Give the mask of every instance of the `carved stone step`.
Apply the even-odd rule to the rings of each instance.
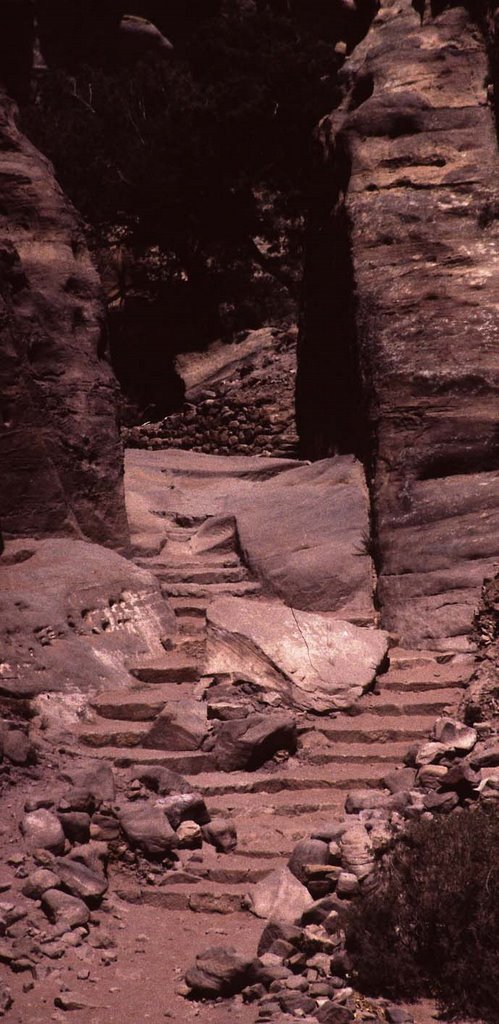
[[[172,885],[148,887],[130,884],[128,885],[118,882],[115,891],[117,896],[127,902],[151,906],[168,910],[191,910],[198,913],[230,914],[248,910],[247,903],[248,885],[232,883],[229,888],[226,883],[201,881],[190,886],[182,885]]]
[[[117,768],[130,768],[148,765],[164,767],[183,775],[194,776],[201,772],[209,772],[215,769],[215,764],[213,754],[201,751],[174,751],[174,752],[136,747],[132,748],[115,745],[92,750],[92,757],[97,760],[111,761]]]
[[[314,766],[294,763],[281,771],[230,772],[232,773],[215,772],[197,775],[195,787],[207,797],[234,794],[262,794],[263,797],[286,791],[293,792],[303,792],[311,789],[336,790],[380,786],[385,773],[398,765],[396,761],[379,764],[342,764],[328,765],[324,771]]]
[[[383,688],[379,694],[368,695],[362,699],[362,707],[364,711],[381,716],[411,715],[434,714],[437,718],[443,711],[448,706],[453,707],[458,704],[459,694],[456,689],[446,688],[434,690],[400,692],[396,690],[388,691]]]
[[[339,716],[332,721],[319,720],[316,729],[329,739],[355,744],[370,743],[379,743],[395,741],[400,742],[404,741],[421,740],[430,735],[435,719],[435,715],[387,716],[381,716],[371,713],[362,713],[356,716]]]
[[[145,659],[138,664],[129,666],[129,671],[135,678],[148,683],[178,683],[199,681],[200,668],[198,663],[179,654],[165,652],[164,658],[147,660]]]
[[[377,684],[380,690],[408,692],[413,692],[443,689],[464,688],[468,682],[474,669],[472,665],[450,663],[434,666],[397,669],[390,668],[387,673],[378,677]],[[455,699],[459,699],[458,694]]]
[[[149,722],[154,720],[169,702],[193,698],[193,683],[172,683],[168,684],[144,684],[131,689],[119,689],[101,692],[89,702],[98,715],[106,719],[139,722]]]
[[[322,736],[318,737],[317,733],[312,730],[304,736],[305,743],[303,749],[300,749],[300,758],[304,763],[318,765],[354,765],[359,764],[382,765],[385,772],[387,763],[395,762],[401,764],[407,752],[409,745],[406,741],[386,743],[364,743],[354,746],[350,743],[334,742],[328,743]],[[306,742],[306,736],[310,737],[310,747]]]
[[[170,599],[170,604],[174,613],[178,618],[185,617],[206,621],[206,616],[207,602],[202,599],[194,599],[187,597],[178,597],[172,596]]]
[[[119,746],[125,748],[133,748],[140,744],[147,734],[150,728],[150,722],[137,721],[115,722],[99,718],[94,722],[86,722],[75,727],[74,734],[78,741],[85,746],[97,748],[111,746]]]

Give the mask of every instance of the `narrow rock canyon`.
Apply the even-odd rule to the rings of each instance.
[[[13,1024],[71,1020],[77,1024],[177,1020],[331,1024],[430,1024],[437,1012],[431,985],[418,1003],[387,991],[364,992],[348,938],[351,916],[376,891],[386,854],[409,829],[496,818],[499,795],[498,621],[499,521],[498,422],[499,168],[495,102],[497,59],[494,5],[383,3],[187,4],[88,5],[8,0],[0,14],[0,459],[2,467],[0,585],[0,1016]],[[225,65],[235,58],[234,26],[248,53],[239,99],[256,123],[254,66],[265,112],[272,89],[255,52],[274,31],[292,72],[310,52],[322,113],[312,125],[296,110],[307,160],[296,179],[283,175],[278,141],[270,183],[249,161],[242,181],[235,163],[229,186],[230,225],[199,218],[216,193],[200,185],[188,223],[179,197],[162,196],[164,167],[150,183],[150,206],[135,192],[138,155],[158,143],[150,125],[158,113],[143,85],[160,78],[162,104],[190,69],[177,118],[212,117],[213,73],[221,37]],[[87,181],[93,182],[106,122],[98,101],[102,82],[119,82],[110,102],[120,129],[123,70],[137,90],[125,116],[138,150],[114,179],[123,207],[98,223],[76,205],[82,169],[69,186],[37,108],[47,95],[71,97],[56,126],[69,151],[75,144],[74,123],[89,125]],[[163,148],[164,165],[192,170],[200,153]],[[153,229],[158,190],[168,214],[156,237]],[[285,98],[279,92],[271,113],[278,134]],[[186,337],[203,321],[207,332],[197,347]],[[165,352],[151,361],[150,326]],[[207,95],[198,108],[196,72]],[[488,875],[494,905],[498,873]],[[116,156],[105,151],[103,177]]]

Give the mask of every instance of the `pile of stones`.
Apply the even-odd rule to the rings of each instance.
[[[168,416],[158,423],[149,423],[124,429],[123,438],[125,446],[152,450],[172,447],[219,455],[243,455],[272,454],[282,448],[283,434],[289,427],[289,419],[285,414],[273,413],[267,406],[267,400],[257,395],[251,400],[246,394],[232,394],[229,386],[221,385],[215,391],[203,390],[195,402],[186,403],[182,411]]]
[[[181,411],[172,413],[159,422],[151,422],[124,429],[123,438],[126,446],[144,448],[151,450],[172,447],[219,455],[267,455],[295,456],[298,441],[295,423],[296,332],[294,328],[284,332],[271,328],[240,337],[241,347],[236,343],[227,347],[225,365],[212,361],[209,351],[201,375],[196,374],[196,383],[192,385],[192,365],[187,354],[185,367],[180,369],[191,382],[186,394],[186,401]]]
[[[44,796],[27,801],[19,824],[23,847],[9,855],[0,875],[0,962],[16,972],[26,972],[30,989],[51,962],[61,959],[68,950],[85,946],[99,950],[101,964],[110,964],[116,959],[115,942],[102,924],[114,908],[109,891],[108,869],[114,861],[152,884],[164,884],[183,873],[192,858],[192,872],[199,871],[206,846],[227,853],[236,848],[237,836],[233,822],[211,817],[202,796],[181,776],[162,767],[148,766],[129,769],[125,778],[118,778],[108,764],[71,769],[63,774],[68,786],[60,797]],[[9,1009],[11,997],[7,986],[0,1002],[0,1015]]]
[[[296,1017],[314,1024],[347,1024],[354,1020],[399,1020],[394,1016],[387,1016],[385,1003],[361,1002],[349,984],[350,959],[345,949],[344,918],[350,900],[374,883],[377,851],[384,847],[391,834],[385,823],[377,820],[367,825],[348,815],[344,821],[332,822],[331,826],[296,844],[286,866],[270,874],[254,886],[248,901],[250,910],[267,921],[254,959],[242,958],[232,949],[212,948],[198,955],[185,976],[185,995],[198,999],[239,994],[244,1001],[258,1003],[258,1021],[285,1021]]]
[[[184,994],[191,998],[213,998],[237,994],[245,1001],[258,1003],[257,1020],[283,1023],[297,1017],[312,1024],[347,1024],[355,1019],[410,1024],[412,1017],[404,1010],[379,1000],[362,1006],[349,983],[352,964],[345,946],[344,926],[350,902],[375,887],[377,866],[381,857],[407,823],[499,800],[499,742],[490,722],[472,727],[448,717],[437,718],[430,741],[409,748],[404,766],[384,776],[384,790],[355,790],[347,793],[344,818],[296,844],[286,866],[274,872],[255,885],[248,899],[249,910],[268,922],[262,934],[255,959],[242,958],[232,949],[212,948],[200,954],[186,973]]]

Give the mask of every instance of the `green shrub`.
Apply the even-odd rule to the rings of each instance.
[[[463,1015],[495,1024],[499,1019],[499,812],[478,810],[457,813],[445,818],[412,826],[383,857],[376,888],[353,906],[347,930],[347,944],[353,959],[356,985],[368,994],[409,999],[432,995],[450,1015]]]

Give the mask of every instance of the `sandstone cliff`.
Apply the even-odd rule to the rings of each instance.
[[[370,465],[383,625],[399,633],[404,642],[423,646],[465,646],[483,578],[492,572],[499,550],[498,507],[499,488],[497,419],[499,375],[497,308],[499,289],[498,223],[499,164],[492,112],[487,103],[487,57],[482,35],[464,8],[453,8],[432,19],[428,10],[422,23],[408,0],[397,4],[387,1],[382,7],[367,36],[344,67],[345,101],[321,127],[321,141],[327,154],[311,234],[299,373],[299,412],[304,447],[342,448],[355,431],[357,448]],[[339,271],[344,299],[337,298]]]
[[[122,481],[122,455],[115,410],[115,381],[105,357],[104,315],[98,276],[92,264],[76,212],[60,190],[49,162],[18,132],[15,106],[5,93],[0,93],[0,380],[1,402],[0,433],[0,465],[1,469],[0,520],[6,536],[37,536],[73,534],[116,546],[127,544],[127,530]]]

